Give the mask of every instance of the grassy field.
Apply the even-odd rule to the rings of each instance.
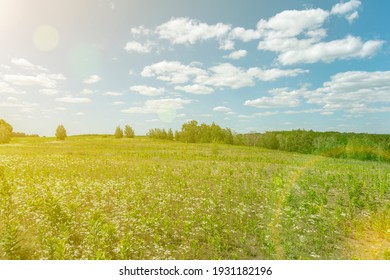
[[[0,259],[390,259],[390,164],[329,158],[248,147],[213,144],[188,144],[144,138],[119,139],[92,137],[70,137],[65,141],[56,141],[52,138],[14,138],[10,144],[0,146]]]

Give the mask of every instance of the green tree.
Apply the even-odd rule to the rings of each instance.
[[[67,138],[67,133],[65,127],[63,125],[59,125],[56,130],[56,131],[55,135],[57,140],[65,140],[66,136]]]
[[[132,127],[128,125],[126,125],[124,129],[124,136],[127,138],[134,138],[135,136],[135,135],[134,131]]]
[[[123,138],[123,132],[121,128],[119,127],[121,126],[117,126],[114,134],[115,138]]]
[[[173,140],[174,138],[172,129],[170,128],[167,133],[167,139],[169,140]]]
[[[2,119],[0,119],[0,144],[5,143],[9,143],[11,139],[12,135],[13,127],[4,120]]]
[[[182,129],[180,135],[180,140],[183,142],[190,143],[194,143],[198,141],[199,139],[199,134],[198,123],[196,120],[192,120],[182,125]]]

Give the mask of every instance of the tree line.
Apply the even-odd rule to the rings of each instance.
[[[204,123],[199,125],[197,121],[193,120],[182,125],[181,130],[172,133],[171,129],[168,130],[156,128],[150,129],[147,135],[152,138],[174,140],[189,143],[218,143],[239,145],[260,147],[270,149],[309,154],[316,154],[330,157],[343,158],[347,158],[363,160],[390,161],[390,135],[386,134],[353,133],[331,132],[316,132],[312,130],[302,130],[302,129],[287,131],[268,131],[264,133],[259,133],[255,132],[243,134],[233,133],[231,129],[227,128],[222,128],[213,122],[210,126]]]
[[[164,129],[155,128],[148,131],[147,136],[157,139],[161,139],[174,140],[183,142],[188,143],[214,143],[233,144],[234,140],[232,131],[228,128],[222,128],[214,122],[210,125],[203,123],[199,125],[196,120],[192,120],[182,125],[181,131],[175,131],[175,133],[170,129],[167,131]]]
[[[386,134],[353,133],[331,132],[316,132],[312,130],[270,131],[263,133],[252,132],[252,133],[241,134],[233,133],[230,128],[223,128],[213,122],[211,125],[203,123],[199,124],[195,119],[183,124],[180,130],[175,131],[156,128],[150,129],[147,134],[150,138],[172,140],[188,143],[215,143],[241,145],[260,147],[270,149],[309,154],[317,154],[331,157],[356,159],[363,160],[390,161],[390,135]],[[0,144],[10,142],[12,136],[17,136],[21,137],[30,136],[23,133],[15,133],[12,126],[4,120],[0,118]],[[122,131],[121,126],[117,126],[114,133],[114,137],[119,139],[124,137],[131,138],[136,137],[133,128],[127,124]],[[56,140],[63,140],[68,136],[64,125],[59,125],[56,130]]]
[[[236,135],[235,140],[235,144],[242,145],[247,145],[279,150],[309,154],[317,154],[331,157],[342,158],[347,158],[365,160],[390,161],[390,135],[386,134],[353,133],[331,132],[317,132],[298,129],[290,131],[270,131],[263,133],[253,133]]]
[[[21,132],[13,132],[13,127],[3,119],[0,119],[0,144],[10,143],[12,137],[39,137],[39,135],[37,134],[28,135],[28,134]],[[135,138],[135,133],[132,127],[126,124],[123,131],[120,126],[117,126],[114,133],[114,138],[124,138],[122,137],[131,138]],[[64,141],[67,137],[67,132],[63,124],[57,126],[55,133],[56,140]]]

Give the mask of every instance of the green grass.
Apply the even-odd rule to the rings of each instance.
[[[108,137],[91,136],[87,137],[69,137],[62,142],[49,138],[14,138],[10,145],[0,145],[0,259],[390,259],[390,164],[338,159],[268,150],[251,147],[211,144],[188,144],[144,138],[126,139],[115,139]]]

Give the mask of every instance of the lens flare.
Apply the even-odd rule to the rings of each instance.
[[[175,108],[171,108],[159,113],[158,114],[159,119],[163,122],[170,123],[175,119],[177,114],[176,115],[176,110]]]
[[[37,28],[34,33],[33,37],[33,41],[36,48],[42,51],[48,52],[53,50],[58,46],[59,40],[59,35],[57,30],[53,27],[49,25],[42,25]]]

